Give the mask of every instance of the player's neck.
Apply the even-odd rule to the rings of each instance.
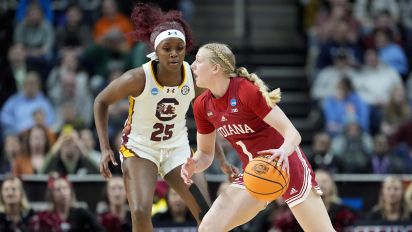
[[[213,96],[217,99],[223,97],[228,90],[230,83],[231,78],[223,78],[220,80],[215,82],[214,86],[211,88],[210,89],[211,92]]]
[[[181,84],[183,77],[183,69],[179,69],[178,71],[174,72],[172,72],[166,69],[157,63],[155,71],[155,77],[160,84],[164,86],[176,86],[180,84]]]

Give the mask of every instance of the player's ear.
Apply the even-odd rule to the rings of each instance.
[[[212,72],[215,73],[219,72],[219,71],[221,68],[222,67],[218,64],[214,64],[212,67]]]

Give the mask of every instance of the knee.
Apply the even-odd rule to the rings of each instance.
[[[131,215],[134,220],[138,222],[145,221],[149,220],[150,222],[151,214],[151,205],[150,207],[146,207],[141,205],[139,206],[132,206],[131,209]]]

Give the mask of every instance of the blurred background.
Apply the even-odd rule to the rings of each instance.
[[[117,177],[107,182],[99,175],[98,167],[100,155],[93,119],[93,99],[106,85],[129,69],[137,67],[148,61],[145,56],[149,51],[147,45],[132,40],[133,25],[129,17],[135,2],[150,2],[160,5],[163,10],[179,10],[192,27],[196,47],[188,55],[186,60],[191,63],[198,46],[211,41],[226,43],[235,51],[238,65],[257,73],[272,89],[280,87],[282,91],[281,107],[302,135],[302,147],[317,174],[318,181],[324,192],[323,199],[337,231],[412,231],[412,72],[412,0],[168,0],[146,1],[84,0],[0,0],[0,142],[1,146],[0,167],[1,192],[0,201],[0,231],[42,231],[44,223],[58,231],[69,231],[75,228],[81,231],[131,231],[130,221],[122,179]],[[163,182],[159,180],[153,205],[153,221],[157,231],[196,231],[195,223],[180,197]],[[272,203],[251,222],[233,231],[302,231],[286,206],[281,199]],[[128,112],[127,99],[109,108],[109,135],[115,152],[120,146],[121,131]],[[227,186],[226,178],[220,170],[219,163],[215,163],[206,171],[212,200]],[[230,163],[242,167],[235,152],[223,139],[219,138]],[[196,127],[190,109],[187,120],[190,141],[195,150]],[[63,221],[53,215],[54,210],[69,211],[76,214],[75,220]],[[120,168],[111,167],[113,173],[121,176]]]

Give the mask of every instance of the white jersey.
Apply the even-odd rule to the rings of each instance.
[[[126,147],[136,145],[142,145],[160,149],[169,148],[174,148],[180,146],[189,144],[186,123],[186,113],[191,103],[195,96],[195,92],[192,74],[190,69],[190,65],[186,62],[183,62],[183,82],[178,86],[161,86],[156,79],[152,65],[154,61],[149,61],[142,66],[145,72],[146,82],[143,92],[138,97],[129,97],[129,116],[126,122],[123,137],[123,143]]]

